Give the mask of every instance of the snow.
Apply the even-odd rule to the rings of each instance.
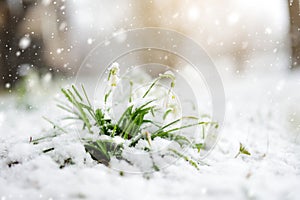
[[[51,127],[40,116],[49,116],[52,120],[62,115],[55,106],[55,102],[49,98],[50,94],[38,105],[36,110],[30,111],[18,108],[15,98],[8,96],[1,98],[0,113],[0,199],[7,199],[142,199],[286,199],[300,199],[300,139],[299,135],[300,111],[298,103],[300,98],[299,89],[299,72],[290,73],[283,71],[266,74],[261,73],[228,79],[224,78],[224,84],[226,96],[226,118],[219,142],[212,152],[203,162],[209,164],[201,166],[199,171],[181,159],[177,160],[168,157],[165,161],[159,161],[153,154],[153,159],[158,163],[167,164],[159,171],[143,173],[152,162],[150,156],[131,148],[125,150],[128,160],[136,160],[137,155],[144,158],[132,166],[123,161],[112,159],[110,167],[95,163],[85,151],[83,145],[78,139],[77,133],[62,134],[54,139],[35,145],[29,144],[30,136],[36,138],[47,133]],[[240,141],[251,151],[251,156],[242,155],[235,159],[234,157],[238,151]],[[157,139],[152,143],[152,147],[159,150],[165,146],[170,146],[163,140]],[[56,150],[43,154],[39,154],[40,150],[54,146]],[[60,168],[70,156],[75,164]],[[140,142],[137,147],[142,148],[149,144]],[[123,171],[122,177],[119,170]]]
[[[31,40],[29,36],[30,35],[26,35],[22,37],[19,42],[19,47],[24,50],[29,47],[30,43],[31,45]]]
[[[11,85],[10,83],[6,83],[5,86],[6,89],[8,89],[12,86]]]
[[[88,44],[92,44],[93,43],[93,39],[92,38],[88,38],[87,42]]]
[[[19,52],[18,50],[16,53],[16,56],[20,56],[21,54],[20,50]]]

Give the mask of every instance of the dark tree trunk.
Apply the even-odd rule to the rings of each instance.
[[[291,38],[292,54],[292,68],[295,67],[300,66],[300,14],[299,9],[300,7],[299,0],[288,0],[289,5],[290,21],[290,34]]]
[[[8,45],[9,39],[9,23],[9,10],[8,6],[5,1],[0,1],[0,24],[1,28],[0,35],[0,83],[1,89],[3,88],[5,83],[8,81],[9,73],[9,69],[7,66],[9,51]]]
[[[20,64],[28,64],[32,66],[36,66],[41,62],[41,58],[34,59],[35,55],[41,55],[42,46],[43,46],[41,38],[37,37],[31,37],[31,43],[30,47],[25,50],[20,49],[19,44],[20,39],[24,36],[19,34],[19,25],[26,19],[25,17],[29,8],[33,6],[36,2],[34,0],[22,1],[15,1],[13,5],[12,5],[14,9],[10,8],[6,0],[0,0],[0,24],[1,28],[0,35],[0,89],[4,88],[6,84],[13,86],[20,76],[18,70]],[[20,55],[17,55],[17,52],[20,52]]]

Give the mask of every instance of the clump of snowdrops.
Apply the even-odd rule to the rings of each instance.
[[[94,108],[83,85],[79,89],[73,85],[69,89],[60,89],[67,101],[57,105],[66,112],[71,115],[63,119],[75,121],[78,124],[82,124],[82,131],[86,131],[94,137],[88,137],[83,134],[81,139],[85,148],[86,152],[90,154],[93,159],[102,164],[109,166],[110,162],[113,157],[120,160],[126,160],[123,155],[124,148],[136,148],[137,144],[141,142],[145,144],[143,151],[152,153],[152,142],[158,138],[176,143],[182,149],[187,148],[194,149],[198,153],[205,148],[205,132],[203,135],[202,142],[198,142],[197,138],[191,138],[182,133],[190,127],[201,126],[201,130],[208,130],[209,127],[218,128],[218,123],[209,121],[202,121],[198,116],[181,116],[177,118],[176,112],[178,112],[178,105],[176,105],[176,97],[172,91],[175,86],[175,80],[176,78],[172,72],[168,71],[156,77],[140,96],[133,97],[132,93],[129,94],[127,106],[118,119],[111,119],[111,112],[112,106],[109,102],[120,81],[119,71],[119,65],[114,62],[108,70],[107,84],[102,107]],[[186,161],[194,167],[198,169],[201,162],[194,158],[174,148],[169,148],[167,152],[174,157],[180,158]],[[164,97],[163,104],[157,103],[162,101],[151,94],[156,90],[159,82],[163,80],[169,82],[169,86]],[[52,139],[58,135],[57,132],[68,133],[68,130],[47,119],[53,126],[56,131],[55,134],[32,140],[35,145],[45,139]],[[54,148],[50,148],[43,151],[44,154],[55,149]],[[160,113],[161,118],[159,122],[155,116]],[[160,169],[154,163],[153,168],[158,171]],[[131,87],[134,83],[130,82]]]

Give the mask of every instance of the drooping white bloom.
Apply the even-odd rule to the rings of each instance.
[[[115,62],[116,63],[114,63],[108,68],[109,72],[108,80],[109,86],[115,87],[115,85],[116,87],[120,79],[119,78],[119,73],[120,69],[119,68],[119,64]]]
[[[171,114],[172,112],[173,116],[176,116],[180,114],[179,111],[180,113],[180,107],[179,109],[178,103],[174,102],[168,104],[168,109],[171,109]]]
[[[164,75],[172,76],[175,80],[175,76],[173,72],[169,70],[165,72],[164,71]]]

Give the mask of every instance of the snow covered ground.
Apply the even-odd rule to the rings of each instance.
[[[228,80],[224,77],[224,83],[226,98],[226,119],[221,131],[221,137],[216,147],[210,155],[203,161],[210,166],[201,166],[199,171],[182,160],[178,160],[175,164],[151,174],[133,174],[125,172],[122,177],[118,171],[111,169],[119,164],[112,162],[112,168],[94,162],[85,151],[81,143],[75,140],[73,135],[66,136],[58,143],[54,140],[53,144],[59,144],[59,154],[37,154],[38,148],[29,143],[30,136],[36,137],[47,131],[50,126],[40,116],[46,116],[53,119],[61,114],[48,94],[42,96],[46,97],[37,109],[27,110],[21,107],[14,96],[1,96],[0,105],[0,199],[128,199],[290,199],[300,199],[300,109],[299,105],[300,72],[290,73],[286,71],[279,72],[247,75]],[[55,161],[67,156],[74,158],[75,164],[60,169],[60,165]],[[244,144],[251,153],[251,157],[243,155],[234,158],[238,151],[240,142]]]

